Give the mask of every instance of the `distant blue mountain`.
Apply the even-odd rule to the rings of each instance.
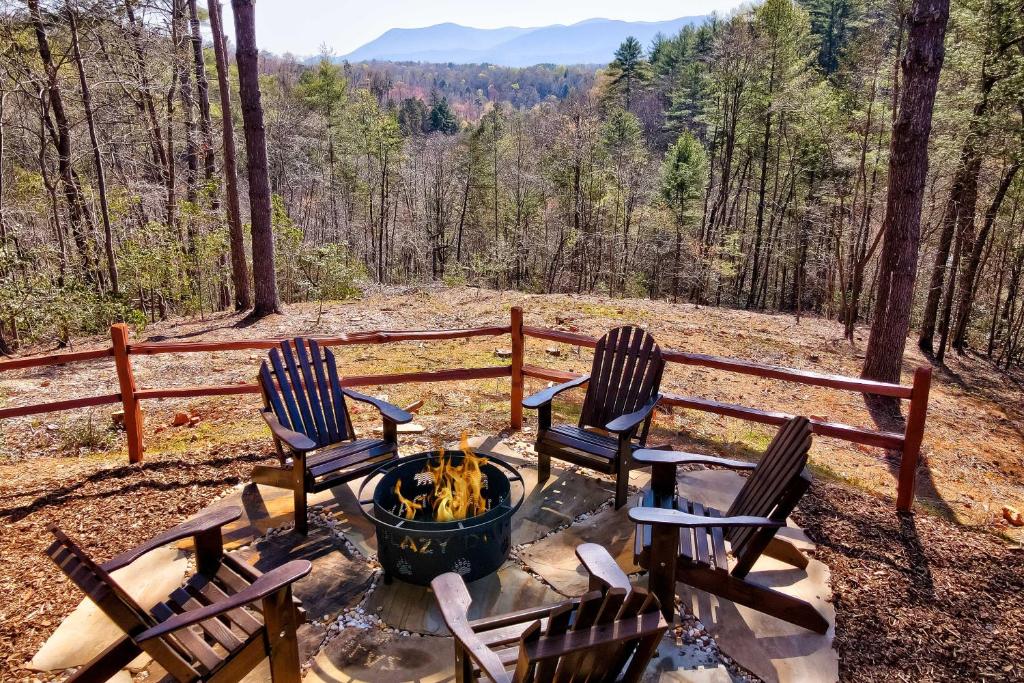
[[[661,22],[632,22],[604,19],[590,19],[570,25],[556,25],[532,28],[509,27],[493,29],[480,29],[449,23],[414,29],[393,29],[339,59],[352,62],[377,60],[446,63],[488,63],[505,66],[519,67],[545,63],[566,64],[603,64],[611,61],[613,52],[626,37],[632,35],[646,46],[657,34],[672,35],[685,26],[702,24],[705,16],[690,16]]]

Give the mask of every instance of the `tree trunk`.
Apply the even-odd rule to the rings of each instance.
[[[97,187],[104,232],[104,245],[111,290],[114,295],[119,293],[118,275],[114,251],[112,229],[110,221],[104,168],[95,123],[91,95],[80,47],[76,14],[70,3],[66,1],[65,6],[69,19],[73,58],[76,64],[82,91],[83,106],[92,148],[97,182]]]
[[[226,215],[228,227],[235,309],[241,311],[252,306],[248,265],[246,256],[238,190],[236,152],[232,119],[227,56],[221,16],[220,0],[210,0],[208,7],[216,61],[221,114],[224,165],[223,172],[225,181]]]
[[[952,347],[961,353],[965,350],[966,333],[977,284],[977,278],[984,248],[1004,199],[1020,168],[1020,162],[1016,161],[1006,171],[986,213],[982,228],[976,239],[961,278],[960,289],[961,295],[952,337]]]
[[[259,85],[258,54],[255,38],[255,0],[232,0],[237,47],[236,55],[239,77],[239,87],[248,162],[248,171],[255,302],[253,316],[259,317],[282,311],[277,287],[274,254],[274,239],[272,227],[272,212],[265,130]]]
[[[196,101],[198,105],[200,116],[199,123],[201,148],[200,153],[203,164],[204,178],[208,184],[214,179],[215,171],[215,159],[212,141],[212,127],[209,94],[209,85],[206,73],[199,18],[196,0],[187,0],[189,12],[190,38],[192,47],[194,74],[196,89]],[[214,207],[218,201],[214,195]]]
[[[26,0],[35,34],[39,56],[46,74],[46,88],[49,99],[49,108],[53,113],[53,123],[47,113],[44,120],[58,155],[58,170],[64,194],[68,207],[71,231],[83,259],[85,281],[96,286],[98,292],[101,288],[92,245],[89,239],[92,224],[91,215],[72,165],[72,149],[70,128],[58,80],[58,69],[54,62],[48,38],[39,7],[39,0]]]
[[[899,380],[909,324],[920,241],[920,224],[924,185],[928,168],[928,145],[936,90],[944,58],[944,40],[949,14],[949,0],[914,0],[909,16],[907,51],[902,61],[903,82],[899,110],[895,121],[890,145],[889,184],[885,222],[887,226],[880,256],[879,274],[876,280],[876,306],[867,347],[862,377],[895,383]],[[886,402],[898,410],[898,403]]]

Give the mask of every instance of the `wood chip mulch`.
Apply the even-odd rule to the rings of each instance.
[[[797,519],[818,546],[817,557],[830,567],[837,618],[835,643],[842,681],[1024,681],[1024,552],[989,534],[968,529],[928,514],[898,515],[888,501],[832,483],[818,481],[801,503]]]
[[[212,454],[200,451],[179,455],[154,457],[139,465],[112,462],[99,466],[77,466],[74,460],[32,480],[31,487],[0,481],[0,626],[0,681],[44,680],[51,677],[24,669],[26,663],[83,597],[43,553],[51,538],[46,526],[55,523],[103,561],[142,542],[205,508],[213,499],[248,478],[255,463],[271,462],[264,447],[237,454]]]
[[[902,516],[893,512],[890,502],[836,484],[818,481],[802,502],[797,518],[818,545],[817,556],[830,567],[837,617],[836,643],[843,681],[937,681],[962,680],[1024,681],[1024,552],[991,535],[966,529],[931,515]],[[195,453],[155,457],[141,465],[113,464],[63,469],[35,478],[30,488],[0,481],[0,653],[0,681],[26,681],[50,678],[23,668],[26,663],[82,598],[43,554],[48,542],[47,524],[55,522],[103,560],[143,541],[204,508],[213,499],[247,478],[254,463],[270,461],[262,448],[242,449],[240,454]]]

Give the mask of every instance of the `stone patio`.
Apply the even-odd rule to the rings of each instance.
[[[252,484],[241,487],[212,504],[211,508],[238,505],[244,516],[226,529],[229,546],[264,571],[297,557],[312,561],[313,572],[294,586],[310,617],[299,633],[307,681],[437,682],[454,680],[452,646],[430,590],[398,581],[385,586],[377,562],[373,527],[360,513],[355,483],[311,496],[310,535],[304,539],[290,532],[293,522],[291,492]],[[639,572],[633,561],[633,527],[624,510],[611,509],[612,484],[587,472],[554,469],[548,480],[539,486],[528,444],[491,437],[473,441],[476,450],[503,458],[522,473],[526,487],[524,504],[513,519],[513,554],[498,572],[470,584],[473,617],[553,603],[586,592],[586,577],[574,554],[575,546],[586,541],[604,545],[628,574]],[[762,557],[749,578],[812,601],[833,626],[823,637],[682,585],[677,589],[683,605],[689,612],[675,630],[670,630],[644,678],[647,683],[678,681],[704,682],[748,680],[734,662],[765,681],[837,681],[839,660],[831,645],[834,623],[828,568],[812,558],[806,572]],[[32,667],[46,672],[81,665],[113,639],[112,625],[85,600],[33,658]],[[143,603],[154,601],[185,574],[187,543],[152,554],[116,576]],[[679,482],[686,496],[724,510],[744,479],[731,472],[703,470],[679,474]],[[792,524],[779,535],[804,552],[813,552],[813,544]],[[269,669],[262,665],[246,681],[269,681]],[[632,484],[643,486],[649,475],[640,470],[631,476]],[[149,663],[142,658],[131,666],[137,672]],[[121,672],[117,681],[127,681],[128,672]]]

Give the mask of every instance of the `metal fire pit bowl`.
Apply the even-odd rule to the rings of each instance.
[[[510,464],[486,454],[487,462],[480,467],[484,478],[483,496],[488,500],[488,510],[483,514],[453,522],[437,522],[430,519],[406,519],[400,515],[400,504],[393,490],[396,482],[402,480],[402,494],[410,500],[433,489],[431,477],[418,476],[429,462],[437,462],[437,452],[427,452],[386,463],[372,472],[362,483],[357,494],[364,514],[375,526],[378,549],[378,560],[383,568],[385,584],[396,578],[418,585],[427,585],[438,575],[454,570],[468,581],[479,579],[497,570],[507,558],[511,547],[511,519],[525,499],[525,486],[521,476]],[[463,452],[449,450],[444,453],[454,465],[460,465],[464,458]],[[377,479],[371,499],[364,498],[364,492],[373,479]],[[518,500],[512,502],[512,483],[519,483]]]

